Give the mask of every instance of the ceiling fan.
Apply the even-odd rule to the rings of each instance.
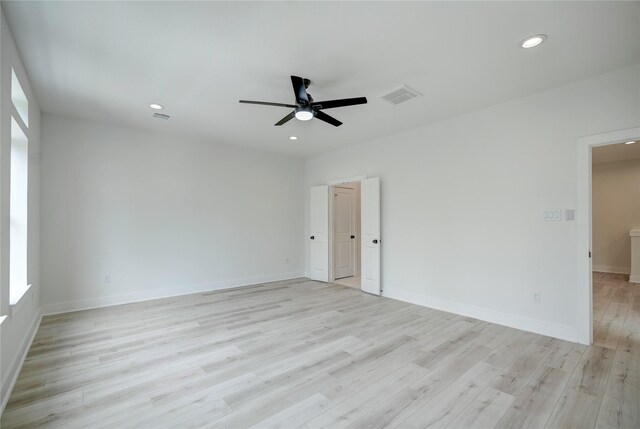
[[[343,123],[321,111],[325,109],[350,106],[352,105],[367,104],[367,98],[361,97],[315,102],[312,97],[306,90],[311,83],[309,79],[304,79],[297,76],[291,76],[291,80],[296,100],[296,104],[289,104],[243,100],[239,100],[240,103],[264,105],[291,108],[295,109],[274,125],[279,127],[294,118],[302,121],[306,121],[310,120],[314,117],[337,127]]]

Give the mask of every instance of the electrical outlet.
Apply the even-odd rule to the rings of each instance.
[[[106,274],[104,277],[104,283],[111,283],[111,274]]]
[[[533,292],[532,298],[533,302],[538,303],[540,303],[541,299],[541,295],[539,291],[535,291],[537,292]]]

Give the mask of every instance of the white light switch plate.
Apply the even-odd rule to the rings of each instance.
[[[550,210],[548,211],[544,211],[543,214],[543,220],[548,221],[560,221],[561,219],[561,211],[555,210]]]

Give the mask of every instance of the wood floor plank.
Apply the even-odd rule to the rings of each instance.
[[[487,387],[468,405],[462,411],[447,427],[452,429],[469,428],[493,428],[499,422],[515,400],[513,396],[490,387]]]
[[[384,401],[388,397],[398,393],[407,387],[420,381],[428,372],[425,368],[414,364],[409,364],[393,372],[372,385],[358,392],[350,397],[346,400],[339,403],[320,416],[305,423],[302,427],[311,428],[328,428],[337,429],[347,427],[353,423],[366,416],[377,408],[378,404]]]
[[[516,398],[513,404],[498,423],[495,428],[537,428],[544,427],[550,416],[561,394],[570,375],[567,371],[543,365],[536,372],[525,388]]]
[[[601,401],[601,398],[578,391],[572,388],[563,393],[545,427],[550,429],[567,428],[590,428],[594,427]]]
[[[524,388],[537,369],[541,366],[543,361],[550,355],[551,351],[549,348],[532,343],[507,367],[502,371],[492,384],[492,387],[505,393],[515,396]]]
[[[582,356],[571,377],[546,426],[550,428],[571,428],[594,427],[605,390],[605,386],[612,365],[615,352],[607,348],[592,346]]]
[[[383,428],[388,427],[393,427],[404,421],[417,410],[429,403],[436,397],[452,382],[463,376],[465,381],[474,382],[468,379],[476,376],[474,369],[479,361],[489,352],[488,348],[470,342],[464,350],[456,350],[436,364],[430,364],[428,368],[429,374],[413,383],[394,396],[390,395],[387,400],[369,413],[351,423],[351,427]],[[494,371],[487,366],[483,367],[488,370]]]
[[[610,373],[606,383],[605,391],[597,419],[596,428],[640,428],[640,356],[637,350],[640,345],[640,337],[637,333],[630,336],[630,341],[633,345],[626,349],[616,351]]]
[[[335,405],[321,394],[317,393],[267,418],[250,427],[256,429],[268,427],[269,428],[280,428],[284,429],[297,427],[314,417],[323,413],[328,409]]]
[[[448,374],[448,385],[441,391],[420,406],[408,417],[404,420],[396,419],[397,424],[390,423],[387,427],[401,427],[444,428],[497,376],[499,368],[484,362],[479,362],[466,372],[458,377],[452,374]]]
[[[601,397],[604,393],[606,383],[609,376],[615,352],[607,348],[592,346],[584,353],[578,366],[574,372],[567,386],[581,392],[597,397]]]
[[[597,328],[594,333],[593,345],[604,347],[614,350],[617,348],[618,343],[624,323],[629,307],[629,302],[621,303],[615,302],[611,302],[602,318],[597,324]]]

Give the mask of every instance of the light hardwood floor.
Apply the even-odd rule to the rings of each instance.
[[[2,428],[243,428],[247,427],[316,428],[448,427],[453,428],[541,428],[640,427],[640,289],[613,275],[596,275],[594,294],[597,325],[595,345],[589,347],[363,293],[347,287],[317,283],[302,279],[212,293],[206,293],[44,317],[2,419]]]
[[[353,277],[349,277],[336,280],[333,282],[339,285],[346,286],[358,289],[360,289],[361,285],[361,277],[359,276],[351,276]]]

